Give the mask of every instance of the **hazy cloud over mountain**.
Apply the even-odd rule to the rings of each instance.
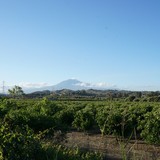
[[[39,88],[49,86],[49,84],[47,83],[41,82],[43,83],[32,83],[26,82],[22,82],[18,84],[20,86],[24,88],[33,88],[31,87],[35,88]]]
[[[75,85],[89,88],[103,88],[101,89],[109,88],[112,87],[110,88],[115,88],[116,86],[117,85],[113,85],[108,83],[103,82],[95,83],[90,83],[80,82],[82,83],[78,83]]]

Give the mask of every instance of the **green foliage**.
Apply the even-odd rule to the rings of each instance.
[[[99,108],[96,119],[97,121],[97,123],[100,128],[102,135],[105,134],[110,134],[121,135],[122,131],[121,130],[123,118],[122,120],[122,114],[118,108],[115,109],[113,106],[107,106],[103,108]]]
[[[72,121],[73,123],[75,111],[71,108],[66,108],[68,109],[64,109],[58,112],[54,115],[54,119],[56,122],[57,129],[65,130],[70,128],[72,125]]]
[[[5,118],[8,122],[13,124],[16,125],[20,125],[22,124],[27,125],[31,128],[36,132],[44,130],[48,128],[54,127],[55,126],[55,122],[52,116],[49,116],[43,113],[37,111],[33,108],[31,109],[27,109],[29,110],[25,109],[17,110],[9,112],[7,116]]]
[[[20,126],[12,127],[5,123],[6,124],[2,124],[0,128],[0,140],[1,156],[3,159],[12,160],[36,160],[36,159],[38,160],[42,149],[38,139],[36,139],[32,131],[26,126]]]
[[[41,100],[43,101],[36,102],[26,107],[26,106],[19,108],[21,109],[15,110],[11,110],[7,115],[6,113],[5,119],[6,121],[15,125],[19,125],[22,124],[27,125],[31,128],[36,132],[42,131],[49,128],[56,127],[55,120],[53,116],[59,109],[58,108],[55,104],[53,104],[47,100],[45,99]]]
[[[7,115],[8,114],[10,110],[17,110],[17,104],[13,101],[8,99],[4,99],[0,101],[0,119],[4,119],[5,115]]]
[[[155,144],[160,144],[160,102],[141,102],[143,101],[135,102],[136,101],[131,102],[123,100],[119,101],[109,101],[111,102],[102,101],[51,101],[45,98],[40,100],[41,99],[0,99],[0,106],[0,159],[12,160],[17,159],[51,160],[52,159],[83,159],[96,159],[96,154],[88,152],[83,153],[83,152],[66,148],[61,146],[54,145],[46,146],[46,140],[50,140],[54,137],[56,132],[63,133],[63,131],[69,130],[73,128],[82,131],[92,131],[97,130],[103,134],[121,136],[125,138],[131,137],[135,131],[137,135],[137,138]],[[56,143],[52,139],[52,142]]]
[[[0,160],[3,160],[4,159],[3,154],[2,148],[0,146]]]
[[[103,158],[101,154],[94,152],[86,152],[82,151],[77,148],[69,149],[60,145],[51,145],[53,146],[48,145],[44,147],[45,149],[46,156],[48,160],[53,160],[51,159],[58,160],[67,160],[65,159],[70,160],[102,160]]]
[[[92,110],[87,110],[89,109],[86,108],[82,109],[76,112],[73,123],[73,126],[79,130],[85,131],[91,129],[93,127],[94,121],[94,114]]]
[[[148,112],[144,115],[144,119],[141,121],[140,122],[139,127],[142,131],[141,133],[141,137],[143,137],[143,139],[150,143],[156,144],[160,144],[160,109],[159,107],[155,107],[153,111],[152,112]]]
[[[19,97],[24,95],[24,93],[21,87],[20,86],[16,86],[15,84],[14,88],[8,90],[9,94],[14,97]]]
[[[99,107],[97,113],[96,117],[97,123],[99,127],[102,134],[112,134],[118,136],[127,137],[125,138],[130,137],[133,133],[134,132],[140,139],[139,135],[144,140],[149,142],[150,143],[159,143],[159,127],[158,123],[160,125],[158,117],[160,117],[158,110],[159,106],[158,107],[154,106],[156,104],[148,105],[148,103],[140,102],[137,103],[135,102],[130,103],[126,102],[128,103],[116,104],[115,102],[114,106],[110,104],[110,105],[103,107]],[[156,111],[152,112],[153,108],[155,110],[156,108]]]

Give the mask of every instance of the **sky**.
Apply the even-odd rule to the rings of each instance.
[[[4,80],[7,85],[23,84],[40,85],[50,85],[55,84],[70,78],[75,78],[83,82],[94,83],[105,83],[118,86],[118,88],[134,90],[160,90],[160,19],[160,0],[69,0],[0,0],[0,85]]]

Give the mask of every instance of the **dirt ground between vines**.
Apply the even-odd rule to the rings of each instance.
[[[103,136],[100,134],[95,134],[79,132],[74,131],[72,132],[67,132],[65,140],[61,143],[64,145],[71,148],[78,147],[82,149],[83,150],[100,152],[100,153],[104,154],[106,160],[121,160],[124,155],[126,156],[128,160],[160,160],[160,146],[153,145],[149,145],[142,141],[130,140],[132,141],[126,142],[118,142],[115,137],[111,136]],[[124,148],[126,149],[121,149]]]

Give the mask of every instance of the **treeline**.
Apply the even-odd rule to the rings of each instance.
[[[71,91],[73,90],[62,89],[64,90],[59,90],[51,92],[52,91],[40,91],[28,94],[26,94],[26,97],[31,98],[41,98],[45,96],[46,98],[46,96],[50,99],[59,100],[63,100],[67,99],[74,100],[109,100],[107,101],[114,100],[121,100],[133,102],[132,101],[152,102],[160,102],[160,92],[158,91],[154,92],[150,91],[134,91],[116,90],[92,90],[94,89],[87,90]]]

